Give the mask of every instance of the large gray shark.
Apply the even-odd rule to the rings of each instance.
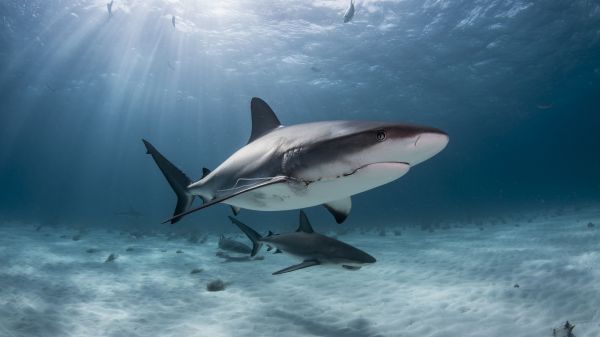
[[[283,269],[273,273],[275,275],[289,272],[317,265],[339,265],[345,269],[352,270],[360,269],[363,265],[375,263],[376,259],[362,250],[340,241],[315,232],[304,212],[300,210],[300,221],[298,229],[294,232],[281,234],[272,234],[270,231],[267,236],[263,237],[251,228],[233,217],[228,218],[245,233],[252,242],[253,246],[251,256],[255,256],[258,252],[263,244],[276,247],[278,252],[283,252],[300,259],[303,262]]]
[[[448,137],[444,132],[430,127],[367,121],[325,121],[287,126],[283,126],[271,108],[262,100],[256,97],[251,100],[252,133],[247,144],[229,157],[213,171],[204,168],[202,178],[195,183],[164,157],[147,140],[143,142],[178,197],[174,216],[164,222],[176,223],[185,215],[219,203],[230,204],[235,214],[241,209],[272,211],[299,209],[323,204],[335,217],[338,223],[343,222],[351,210],[351,196],[393,181],[407,173],[410,168],[430,158],[442,150],[448,144]],[[197,207],[191,208],[194,196],[198,196],[205,202]]]

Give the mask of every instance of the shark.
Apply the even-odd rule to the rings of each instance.
[[[204,167],[202,176],[198,181],[193,181],[165,157],[147,140],[142,139],[146,149],[153,159],[177,196],[177,202],[173,215],[163,222],[177,223],[184,216],[217,204],[229,204],[236,216],[243,209],[263,211],[277,211],[299,209],[322,205],[333,215],[337,223],[342,223],[349,215],[352,205],[351,196],[391,182],[403,176],[414,166],[436,155],[446,147],[450,137],[444,132],[432,127],[374,121],[323,121],[284,126],[269,105],[262,99],[255,97],[251,99],[251,135],[246,145],[239,149],[213,170]],[[195,197],[202,199],[202,205],[191,207]]]
[[[299,259],[303,262],[280,270],[273,273],[273,275],[281,274],[313,266],[322,265],[327,265],[340,266],[345,269],[350,270],[358,270],[364,265],[372,264],[376,262],[375,258],[362,250],[340,241],[324,235],[315,232],[312,227],[305,213],[300,211],[299,228],[294,232],[279,234],[273,234],[270,230],[267,235],[263,237],[250,227],[230,215],[229,219],[252,241],[253,246],[251,256],[255,256],[264,243],[268,246],[270,251],[274,245],[277,249],[275,253],[283,252]]]

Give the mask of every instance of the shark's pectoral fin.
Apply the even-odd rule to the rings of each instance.
[[[164,223],[171,221],[176,221],[182,217],[186,215],[197,211],[211,206],[222,202],[244,193],[263,187],[270,185],[287,182],[289,178],[284,176],[278,176],[266,181],[253,185],[239,189],[238,189],[233,192],[217,198],[211,200],[199,206],[181,213],[177,214],[163,222]]]
[[[276,275],[293,271],[313,266],[321,264],[320,263],[320,262],[316,260],[306,260],[302,262],[302,263],[291,266],[275,272],[274,271],[273,275]]]
[[[326,209],[334,216],[338,224],[344,222],[350,212],[352,204],[351,197],[341,199],[323,204]]]
[[[348,270],[358,270],[362,267],[358,266],[342,265],[342,267]]]
[[[241,209],[240,207],[235,206],[231,206],[232,214],[233,212],[234,216],[236,216],[240,213]]]

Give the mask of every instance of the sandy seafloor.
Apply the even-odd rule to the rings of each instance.
[[[44,227],[36,231],[37,225],[3,224],[0,228],[0,336],[374,336],[407,336],[422,337],[479,336],[515,337],[552,336],[552,329],[567,320],[575,323],[575,336],[600,336],[600,207],[588,207],[577,211],[553,212],[541,216],[480,224],[454,223],[431,231],[418,228],[403,228],[401,236],[394,235],[391,226],[382,237],[378,229],[364,233],[355,230],[338,238],[373,254],[379,261],[372,266],[355,271],[314,267],[278,276],[271,273],[296,262],[288,256],[263,252],[263,261],[228,263],[216,256],[217,238],[214,234],[203,244],[157,236],[135,238],[115,230],[89,229],[78,242],[70,239],[77,231],[64,227]],[[223,292],[207,292],[206,283],[219,278],[230,284]],[[113,263],[103,263],[110,253],[120,254]],[[203,268],[202,273],[190,274],[193,268]],[[85,253],[90,248],[100,249],[95,253]],[[587,228],[590,221],[596,228]]]

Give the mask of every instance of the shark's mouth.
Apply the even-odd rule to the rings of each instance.
[[[386,166],[390,169],[394,169],[394,167],[401,168],[403,169],[407,167],[406,166],[410,167],[410,164],[406,162],[397,162],[392,161],[388,162],[377,162],[363,165],[347,173],[342,174],[343,177],[349,176],[354,174],[361,170],[367,169],[368,168],[372,168],[377,166],[381,167]]]

